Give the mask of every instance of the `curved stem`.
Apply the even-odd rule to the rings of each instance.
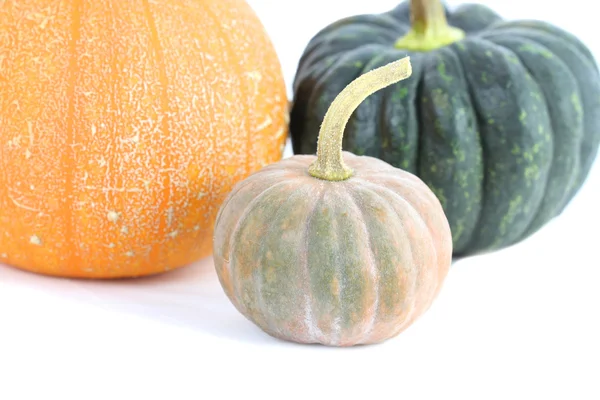
[[[409,56],[365,73],[353,81],[334,99],[325,116],[319,134],[317,149],[317,160],[309,166],[308,173],[314,177],[332,181],[339,181],[347,179],[352,176],[352,170],[344,163],[342,155],[342,142],[344,130],[349,119],[356,108],[371,94],[390,85],[407,78],[411,75],[412,71]]]

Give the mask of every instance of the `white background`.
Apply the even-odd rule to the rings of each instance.
[[[454,263],[440,296],[426,314],[401,335],[381,345],[339,349],[283,343],[268,336],[238,314],[220,289],[210,258],[166,275],[133,281],[85,282],[41,277],[0,265],[0,400],[41,399],[200,399],[243,398],[279,399],[307,398],[422,399],[600,399],[600,260],[600,166],[597,162],[586,184],[565,213],[527,241],[506,250]],[[384,11],[397,4],[397,0],[342,1],[338,0],[251,0],[279,52],[289,88],[302,50],[312,35],[330,21],[352,14]],[[508,18],[540,18],[556,23],[579,36],[600,59],[597,18],[589,0],[571,0],[567,2],[491,0],[485,2]]]

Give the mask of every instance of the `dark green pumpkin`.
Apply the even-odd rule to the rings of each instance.
[[[416,44],[404,39],[411,28],[411,5],[407,2],[384,14],[353,16],[334,23],[322,30],[310,41],[299,63],[295,81],[290,126],[294,154],[314,154],[320,125],[330,103],[348,83],[370,70],[409,55],[413,66],[412,79],[400,82],[372,95],[353,114],[345,131],[343,148],[356,154],[372,156],[417,175],[430,187],[440,200],[451,226],[455,257],[503,248],[523,240],[561,212],[582,185],[595,158],[600,140],[600,75],[590,51],[574,36],[548,23],[537,21],[505,21],[484,5],[467,4],[450,11],[435,0],[413,0],[413,6],[439,7],[425,12],[433,31]],[[428,43],[444,37],[444,28],[450,39],[428,47]],[[457,32],[465,37],[451,36]]]

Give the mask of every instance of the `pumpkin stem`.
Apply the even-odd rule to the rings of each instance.
[[[445,8],[440,0],[411,0],[410,6],[411,14],[411,28],[406,35],[397,40],[395,44],[395,48],[417,51],[430,51],[445,46],[449,45],[464,38],[465,32],[448,24],[446,17]]]
[[[313,177],[331,181],[342,181],[352,176],[353,172],[343,161],[342,150],[343,133],[347,123],[355,109],[371,94],[390,85],[407,78],[411,75],[412,69],[409,56],[372,70],[360,76],[345,87],[342,91],[334,100],[327,111],[320,129],[317,147],[317,160],[310,165],[308,171]]]

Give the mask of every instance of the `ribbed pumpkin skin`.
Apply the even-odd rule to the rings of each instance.
[[[0,262],[39,273],[71,277],[110,278],[147,275],[182,266],[211,253],[214,221],[220,204],[233,185],[266,164],[280,160],[286,136],[287,101],[283,78],[275,51],[256,15],[243,0],[89,1],[21,0],[1,2],[0,11]]]
[[[366,72],[401,57],[410,56],[413,67],[412,79],[397,83],[369,97],[354,113],[344,134],[344,150],[376,157],[418,176],[437,194],[452,228],[454,255],[463,256],[504,248],[522,240],[538,230],[563,210],[584,182],[597,153],[600,140],[600,75],[590,51],[575,37],[547,23],[535,21],[505,21],[484,5],[466,4],[447,12],[448,24],[466,31],[466,39],[428,52],[414,52],[396,48],[394,43],[410,29],[409,3],[405,2],[393,10],[384,14],[353,16],[332,24],[315,35],[305,50],[297,70],[290,127],[295,154],[313,154],[316,148],[319,125],[331,101],[350,82]]]
[[[336,346],[378,343],[397,335],[427,310],[440,288],[450,266],[452,249],[450,229],[439,202],[433,193],[417,177],[370,157],[359,157],[344,151],[344,160],[356,173],[346,181],[334,182],[314,178],[307,173],[308,166],[315,160],[315,156],[295,156],[264,168],[236,186],[224,203],[217,219],[214,241],[215,266],[221,283],[227,295],[240,312],[272,336],[300,343],[315,343]]]

